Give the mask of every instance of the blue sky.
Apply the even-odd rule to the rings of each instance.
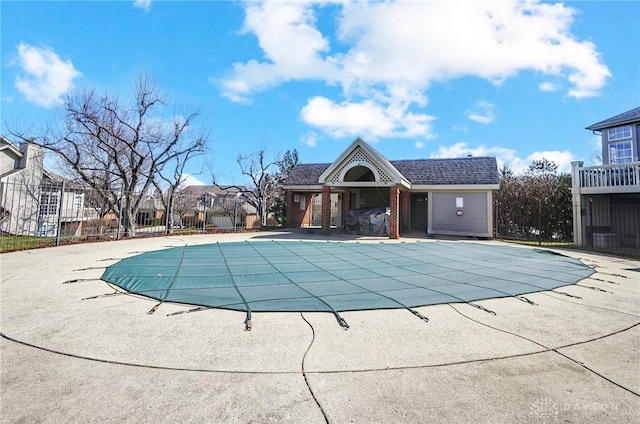
[[[303,163],[332,162],[358,135],[390,159],[473,156],[492,156],[520,171],[533,159],[548,158],[568,172],[572,160],[591,162],[599,140],[584,127],[640,105],[640,1],[603,1],[539,2],[459,0],[418,2],[278,1],[117,1],[1,1],[1,122],[3,135],[11,128],[42,128],[55,119],[56,106],[67,91],[87,87],[126,97],[140,72],[147,72],[157,80],[167,98],[182,108],[200,108],[199,124],[209,132],[208,154],[190,165],[188,183],[212,183],[212,173],[219,184],[245,183],[234,158],[265,148],[270,156],[296,148]]]

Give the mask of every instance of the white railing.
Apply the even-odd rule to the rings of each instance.
[[[615,191],[640,191],[640,162],[631,162],[622,164],[582,167],[582,162],[573,162],[572,169],[573,187],[583,189],[611,189]]]

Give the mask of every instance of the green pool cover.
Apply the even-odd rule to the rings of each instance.
[[[121,260],[106,269],[101,279],[125,290],[164,302],[173,302],[208,307],[246,311],[250,322],[250,311],[324,311],[336,314],[340,311],[404,308],[446,303],[471,302],[484,299],[516,296],[572,284],[591,275],[595,271],[578,260],[542,250],[458,242],[356,243],[346,242],[280,241],[251,241],[187,246],[149,252]]]

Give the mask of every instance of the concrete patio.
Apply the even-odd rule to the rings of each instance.
[[[352,327],[345,332],[330,313],[255,313],[252,331],[244,331],[242,312],[213,309],[167,316],[191,307],[164,303],[153,315],[146,314],[157,302],[145,298],[118,294],[99,278],[106,266],[138,253],[169,247],[261,238],[320,238],[312,234],[289,234],[276,232],[151,238],[23,251],[0,255],[0,321],[1,422],[256,422],[363,423],[384,422],[437,423],[480,422],[492,423],[533,422],[634,422],[640,419],[640,261],[575,251],[561,251],[594,267],[597,273],[575,285],[527,295],[535,306],[512,297],[475,302],[497,313],[493,315],[464,303],[415,308],[430,320],[427,323],[403,309],[341,313]]]

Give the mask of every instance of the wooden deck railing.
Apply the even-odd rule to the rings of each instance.
[[[581,191],[592,189],[602,192],[640,192],[640,162],[632,162],[620,164],[584,167],[581,162],[572,162],[572,187]]]

